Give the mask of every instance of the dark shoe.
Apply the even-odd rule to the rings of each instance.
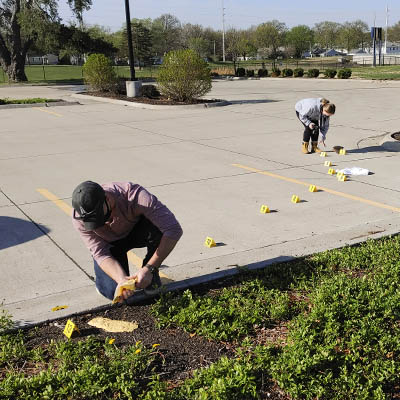
[[[153,273],[153,277],[151,282],[149,286],[144,289],[144,292],[148,295],[154,295],[159,293],[162,285],[161,279],[160,277],[158,268],[155,268]]]

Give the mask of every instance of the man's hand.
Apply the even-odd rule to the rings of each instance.
[[[123,288],[121,296],[118,302],[122,303],[126,299],[134,294],[134,290],[124,289]],[[126,276],[119,281],[115,291],[115,296],[118,292],[118,288],[123,285],[127,283],[128,281],[132,279],[136,279],[135,276]]]
[[[137,280],[136,287],[144,289],[149,286],[152,280],[152,274],[148,268],[146,267],[142,267],[134,276]]]
[[[312,130],[314,130],[316,126],[316,124],[312,123],[310,123],[309,128]]]

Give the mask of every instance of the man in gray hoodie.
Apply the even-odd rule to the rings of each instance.
[[[319,133],[321,133],[322,138],[321,142],[325,145],[326,134],[327,134],[329,127],[329,118],[335,113],[336,109],[335,105],[323,98],[307,98],[297,102],[295,106],[296,115],[305,128],[303,136],[302,151],[304,154],[315,153],[315,152],[319,153],[322,151],[318,147],[318,143]],[[311,138],[311,148],[309,152],[309,144]]]

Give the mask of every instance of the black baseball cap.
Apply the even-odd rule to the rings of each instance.
[[[107,215],[108,213],[107,219],[104,210],[103,204],[104,205],[106,198],[104,189],[97,183],[90,181],[85,181],[78,185],[74,190],[72,196],[72,205],[74,209],[73,218],[83,221],[86,230],[92,230],[96,229],[104,225],[109,216],[110,210],[106,201],[108,210]]]

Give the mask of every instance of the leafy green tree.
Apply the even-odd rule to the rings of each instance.
[[[58,4],[57,0],[0,0],[0,63],[10,82],[26,81],[27,79],[25,72],[25,61],[27,53],[34,43],[47,35],[49,31],[58,20],[57,6]],[[74,11],[90,7],[91,0],[80,0],[77,8],[73,8]],[[78,4],[76,0],[71,0],[70,4],[74,7]]]
[[[343,48],[347,49],[348,53],[352,49],[357,48],[361,46],[362,48],[365,41],[365,37],[369,30],[368,24],[360,20],[355,21],[343,23],[338,33],[338,42],[341,46]]]
[[[209,54],[209,44],[206,39],[205,39],[201,37],[194,37],[189,39],[188,44],[188,48],[196,52],[199,56],[203,58],[208,56]]]
[[[314,30],[315,34],[314,39],[315,37],[315,42],[325,49],[333,48],[337,46],[339,42],[339,33],[341,26],[339,23],[329,21],[325,21],[320,23],[315,24]]]
[[[388,40],[395,42],[400,42],[400,21],[398,21],[395,25],[391,26],[388,30]]]
[[[268,22],[260,24],[256,29],[255,34],[258,46],[262,48],[266,48],[270,49],[270,55],[273,59],[278,55],[278,51],[279,47],[283,45],[285,41],[285,37],[287,30],[286,24],[277,20],[273,20]]]
[[[172,15],[168,14],[164,14],[158,18],[153,21],[151,29],[151,33],[153,38],[153,54],[157,56],[162,56],[171,51],[177,49],[181,47],[181,24],[178,18]]]
[[[293,48],[293,54],[296,58],[300,58],[305,51],[313,47],[314,39],[314,33],[312,29],[305,25],[299,25],[294,27],[287,33],[286,38],[286,43]]]

